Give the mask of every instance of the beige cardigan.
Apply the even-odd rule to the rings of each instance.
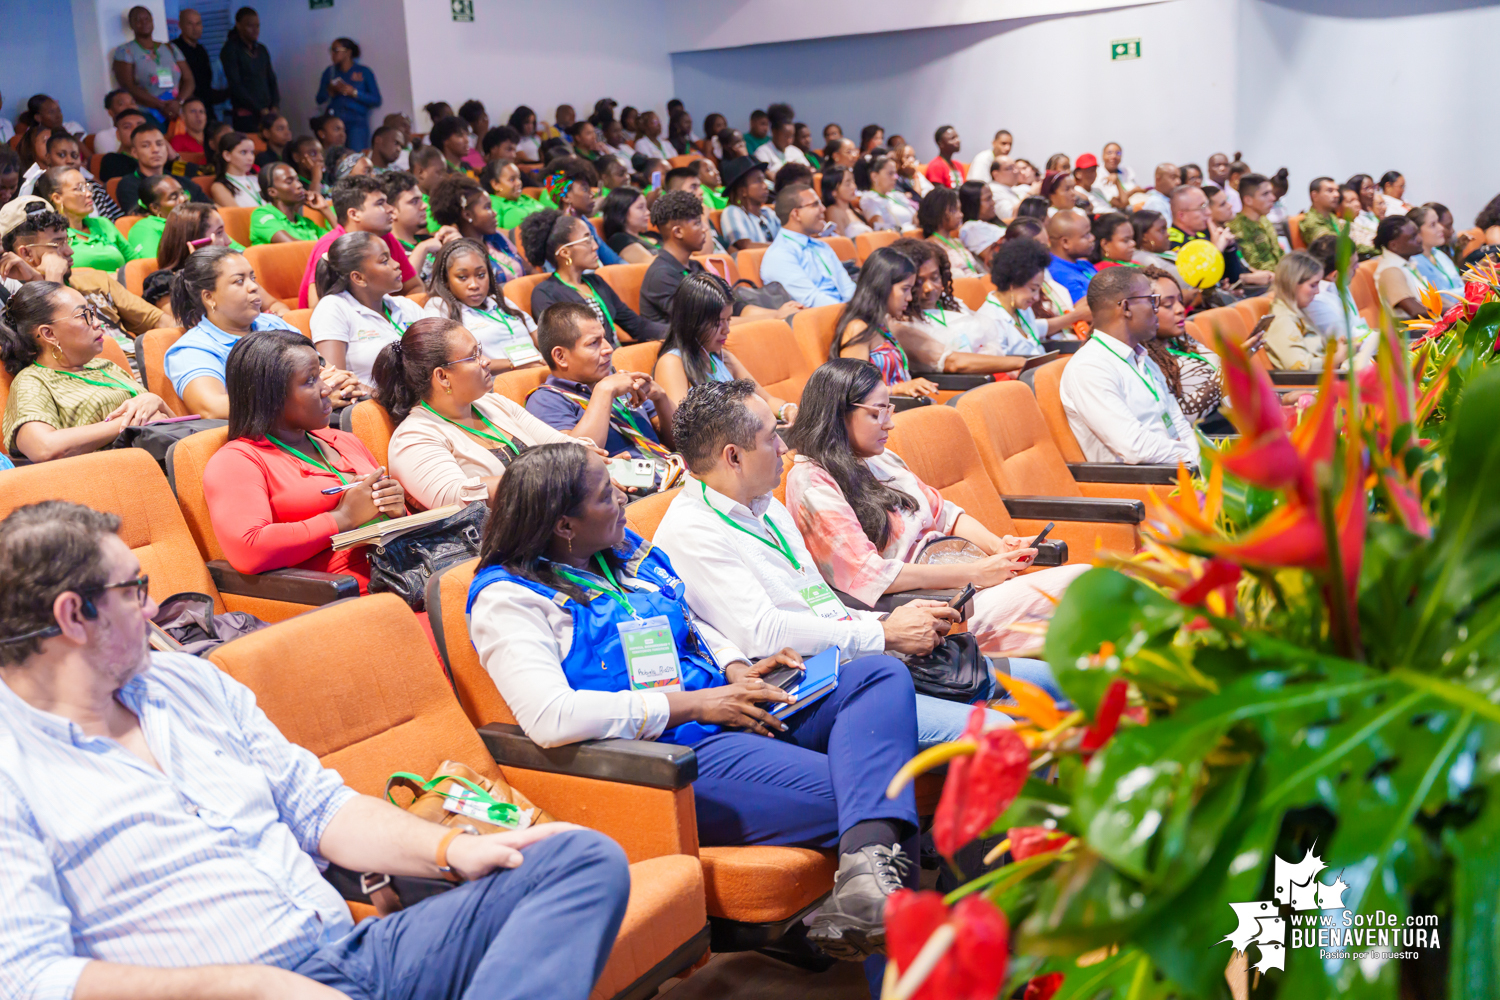
[[[428,509],[449,504],[488,500],[488,491],[481,478],[503,475],[505,465],[489,449],[488,442],[418,406],[405,418],[392,435],[389,448],[390,474],[400,482],[409,498]],[[522,445],[579,441],[554,429],[506,397],[489,392],[475,404],[491,422]]]

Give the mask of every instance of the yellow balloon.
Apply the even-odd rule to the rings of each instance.
[[[1211,242],[1203,239],[1195,239],[1184,244],[1177,252],[1176,266],[1183,279],[1191,286],[1202,289],[1215,285],[1223,278],[1225,266],[1223,255]]]

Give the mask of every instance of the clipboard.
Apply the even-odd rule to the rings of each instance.
[[[1023,372],[1031,370],[1041,366],[1054,360],[1061,356],[1061,352],[1054,350],[1043,354],[1030,357],[1022,366],[1018,371]]]

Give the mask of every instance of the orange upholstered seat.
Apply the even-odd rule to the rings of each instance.
[[[148,390],[161,397],[166,404],[175,414],[184,416],[192,413],[178,395],[165,373],[164,365],[165,353],[186,333],[182,327],[152,329],[140,335],[134,343]]]
[[[248,248],[251,244],[250,231],[251,214],[255,211],[253,206],[219,206],[217,210],[223,220],[226,233],[232,241]]]
[[[760,264],[766,252],[765,248],[752,248],[739,251],[736,262],[741,278],[746,279],[758,286],[762,284],[760,276]]]
[[[507,371],[495,376],[492,391],[506,397],[523,406],[529,393],[543,383],[550,376],[550,371],[545,365],[541,365]]]
[[[107,335],[103,340],[101,355],[104,359],[112,361],[128,372],[135,374],[129,358],[119,344]],[[0,365],[0,413],[3,413],[8,401],[9,391],[13,377],[4,367]],[[7,442],[0,439],[0,454],[6,454]]]
[[[158,269],[156,258],[131,260],[125,263],[123,283],[129,291],[139,296],[144,293],[144,279]]]
[[[984,276],[953,277],[953,288],[955,296],[971,309],[977,310],[981,306],[988,295],[995,290],[993,283],[989,277]]]
[[[627,264],[602,266],[596,272],[616,293],[631,310],[640,313],[640,291],[644,276],[649,264]]]
[[[254,270],[257,282],[270,296],[280,300],[290,309],[298,308],[299,290],[315,241],[293,241],[287,242],[247,246],[244,255]]]
[[[806,361],[814,370],[829,360],[830,351],[839,317],[843,310],[843,305],[832,304],[800,310],[792,314],[792,331]]]
[[[854,238],[857,262],[862,266],[867,258],[878,248],[890,245],[900,238],[900,234],[889,230],[862,233]]]
[[[502,294],[517,306],[516,307],[529,314],[531,313],[531,295],[535,287],[550,276],[547,272],[539,272],[511,280],[502,286]]]
[[[612,360],[616,371],[628,371],[652,373],[661,348],[661,341],[647,341],[645,342],[625,345],[615,349]]]
[[[783,320],[749,320],[732,326],[725,346],[745,367],[766,392],[778,398],[795,403],[800,401],[803,389],[815,366],[809,364],[790,327]]]

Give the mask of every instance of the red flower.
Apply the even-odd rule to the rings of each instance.
[[[969,894],[949,911],[937,892],[902,890],[891,896],[886,905],[888,956],[903,979],[929,942],[942,947],[941,953],[911,1000],[993,1000],[1005,981],[1009,956],[1009,926],[1004,914],[981,894]]]
[[[1073,839],[1069,834],[1043,827],[1021,827],[1009,829],[1010,851],[1014,861],[1020,861],[1036,855],[1056,851]]]
[[[940,853],[951,859],[957,851],[980,835],[1014,801],[1029,773],[1030,756],[1024,741],[1011,728],[996,728],[984,732],[985,711],[977,706],[971,713],[963,738],[974,742],[978,748],[973,755],[957,757],[951,762],[933,824],[934,841]]]
[[[1211,593],[1218,592],[1224,600],[1229,615],[1234,615],[1235,597],[1238,583],[1242,575],[1241,567],[1225,560],[1215,558],[1206,563],[1204,575],[1194,582],[1176,592],[1174,596],[1177,601],[1187,607],[1202,605]]]
[[[1055,972],[1031,979],[1028,983],[1022,1000],[1049,1000],[1060,988],[1064,979],[1064,974]]]
[[[1088,754],[1100,749],[1116,731],[1122,713],[1126,705],[1127,685],[1124,680],[1115,680],[1110,684],[1101,700],[1094,723],[1086,729],[1080,748],[1083,753]]]

